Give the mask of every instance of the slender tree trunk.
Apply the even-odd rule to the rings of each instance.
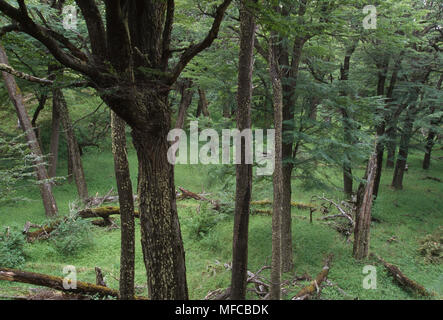
[[[182,129],[184,125],[186,117],[186,113],[190,105],[191,105],[194,92],[191,88],[192,86],[192,80],[190,79],[185,79],[184,78],[183,83],[177,83],[178,86],[179,84],[181,96],[178,113],[176,121],[175,128]]]
[[[296,89],[298,73],[304,44],[306,39],[302,37],[296,37],[292,53],[292,59],[289,63],[289,49],[285,46],[280,46],[280,59],[279,64],[286,69],[290,64],[290,69],[284,74],[285,80],[282,85],[283,95],[282,117],[283,121],[282,130],[282,158],[286,161],[282,166],[282,179],[283,187],[282,202],[283,209],[281,217],[281,264],[282,272],[289,272],[293,270],[294,266],[293,255],[291,206],[292,194],[292,177],[293,164],[291,161],[295,158],[294,147],[294,142],[291,138],[295,128],[294,114],[296,101],[295,89]]]
[[[377,157],[375,152],[370,158],[367,167],[364,179],[367,180],[365,184],[361,183],[359,186],[357,196],[357,203],[356,220],[354,232],[353,257],[357,259],[362,259],[368,257],[370,238],[370,232],[371,214],[373,199],[373,190],[375,179],[375,175],[377,163]]]
[[[344,193],[350,198],[353,191],[353,177],[352,173],[351,160],[349,154],[345,151],[345,159],[343,163],[343,171]],[[342,115],[343,130],[344,142],[349,145],[354,145],[352,127],[352,120],[346,107],[342,107],[340,110]],[[351,57],[357,45],[357,40],[346,50],[343,66],[341,68],[340,81],[343,81],[345,86],[349,78],[350,63]],[[347,91],[345,87],[342,87],[340,94],[342,96],[347,96]]]
[[[69,151],[68,154],[71,160],[74,180],[75,180],[78,194],[81,200],[85,201],[88,197],[88,193],[82,162],[80,155],[80,152],[73,128],[71,119],[69,115],[69,111],[62,91],[60,88],[53,88],[53,104],[55,104],[60,113],[61,121],[66,135],[66,139]]]
[[[236,300],[244,300],[246,296],[248,253],[248,233],[251,193],[252,191],[252,164],[246,164],[245,158],[247,141],[242,138],[241,145],[241,164],[236,164],[236,189],[235,212],[233,238],[233,254],[232,267],[231,290],[231,299]],[[251,110],[252,88],[253,58],[255,31],[255,21],[253,15],[248,7],[248,0],[242,0],[240,10],[240,40],[239,63],[238,81],[237,104],[237,127],[239,131],[251,128]],[[199,89],[200,98],[202,105],[207,104],[206,99],[201,93],[205,93]]]
[[[434,145],[435,141],[435,131],[431,129],[430,129],[428,134],[427,136],[425,148],[425,153],[422,166],[425,170],[429,169],[432,149]]]
[[[374,200],[378,195],[381,178],[383,162],[384,150],[384,143],[382,139],[385,133],[386,125],[386,121],[384,118],[385,115],[382,115],[383,120],[376,126],[376,131],[378,138],[376,145],[377,164],[376,168],[374,186],[373,192]],[[385,85],[387,77],[387,73],[389,64],[389,59],[385,59],[381,65],[377,66],[379,70],[378,74],[377,95],[379,96],[383,96],[385,91]]]
[[[50,147],[49,166],[48,173],[51,178],[56,176],[56,172],[58,159],[59,141],[60,133],[60,114],[57,108],[57,104],[53,103],[52,112],[52,121],[51,132]]]
[[[398,155],[394,171],[392,183],[391,185],[396,189],[403,189],[403,179],[407,161],[410,141],[412,134],[414,119],[415,115],[417,111],[415,106],[410,106],[408,109],[407,114],[401,136],[400,140],[399,149]]]
[[[134,210],[134,205],[132,187],[127,156],[125,127],[126,123],[111,110],[112,147],[114,159],[114,166],[119,198],[121,223],[121,247],[120,270],[120,280],[119,284],[120,294],[120,299],[125,300],[132,300],[135,294],[134,289],[134,275],[135,253],[135,233]]]
[[[34,157],[36,177],[39,182],[39,186],[47,218],[48,217],[57,216],[58,210],[55,199],[52,192],[52,184],[47,181],[48,175],[45,165],[43,161],[43,156],[30,120],[23,102],[23,97],[18,86],[17,85],[13,76],[5,72],[2,72],[5,83],[9,96],[15,107],[20,123],[21,127],[24,131],[26,135],[26,139],[30,149]],[[6,53],[0,44],[0,63],[9,65],[8,59]]]
[[[275,135],[275,162],[273,178],[273,198],[272,233],[272,251],[271,274],[271,279],[270,298],[274,300],[280,300],[281,294],[281,290],[280,286],[281,280],[281,218],[283,211],[283,181],[282,158],[282,118],[283,97],[280,71],[275,56],[276,54],[274,45],[271,41],[269,45],[270,49],[269,62],[269,69],[273,90],[274,121]]]

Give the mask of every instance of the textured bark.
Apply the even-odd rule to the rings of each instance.
[[[167,104],[167,95],[151,95],[146,100],[158,107],[149,106],[149,110],[156,110],[154,117],[159,127],[155,127],[150,131],[146,132],[133,129],[132,133],[134,145],[137,151],[139,165],[138,188],[139,199],[142,245],[148,280],[149,297],[154,300],[183,299],[188,299],[188,294],[186,282],[186,274],[185,257],[176,204],[176,197],[174,179],[174,167],[168,162],[167,153],[170,144],[167,140],[170,124],[170,115],[166,108]]]
[[[48,173],[51,178],[56,176],[56,172],[58,159],[59,144],[60,130],[60,114],[58,110],[57,105],[53,103],[52,110],[52,124],[51,128],[50,149],[49,164]]]
[[[135,235],[134,206],[132,184],[130,177],[129,166],[127,156],[126,143],[125,122],[112,111],[111,112],[112,148],[114,160],[114,166],[118,192],[119,197],[121,224],[121,246],[120,269],[120,280],[119,285],[120,295],[120,299],[125,300],[130,300],[134,298],[134,276],[135,254]]]
[[[199,98],[198,104],[196,117],[199,117],[202,113],[205,117],[209,117],[210,116],[208,108],[208,102],[206,96],[206,94],[204,90],[200,88],[198,88]]]
[[[52,217],[58,214],[58,210],[55,199],[52,192],[52,186],[50,182],[46,181],[48,178],[48,174],[43,160],[43,156],[30,120],[23,102],[23,97],[15,81],[14,76],[6,72],[2,72],[5,83],[9,96],[15,107],[21,127],[25,133],[27,142],[32,153],[35,158],[35,171],[37,179],[40,183],[39,184],[40,191],[47,217]],[[8,65],[9,63],[6,53],[0,44],[0,63]]]
[[[236,164],[236,187],[235,210],[233,237],[233,252],[231,286],[231,299],[236,300],[244,300],[246,296],[248,253],[248,234],[251,194],[252,190],[252,164],[246,164],[245,157],[245,140],[241,138],[241,164]],[[240,132],[251,127],[251,108],[252,90],[253,56],[255,32],[255,20],[250,8],[248,6],[248,0],[242,0],[240,6],[240,42],[237,99],[237,127]],[[201,95],[205,93],[199,89],[200,98],[202,106],[207,105],[206,98]]]
[[[377,155],[375,152],[370,158],[367,167],[365,175],[366,184],[360,184],[357,196],[357,201],[356,220],[354,232],[353,256],[357,259],[367,258],[369,250],[370,232],[371,214],[373,199],[373,195],[377,163]]]
[[[283,183],[282,160],[282,120],[283,96],[280,70],[276,60],[276,54],[274,45],[271,41],[269,44],[269,69],[273,92],[274,121],[275,137],[275,161],[273,179],[273,199],[272,232],[272,250],[271,273],[271,279],[270,298],[273,300],[280,300],[281,296],[281,290],[280,286],[281,278],[281,218],[283,210]],[[274,33],[274,40],[276,38]]]
[[[81,158],[80,152],[73,128],[71,119],[69,115],[69,111],[62,91],[60,88],[53,88],[53,103],[60,112],[61,122],[63,126],[69,151],[68,154],[71,160],[72,168],[72,174],[74,178],[76,184],[78,195],[81,200],[85,201],[88,197],[88,191]]]
[[[191,105],[194,92],[191,88],[192,86],[192,80],[188,79],[185,79],[182,83],[178,84],[180,89],[181,97],[178,113],[176,121],[175,128],[182,129],[184,125],[186,117],[186,113],[190,105]]]

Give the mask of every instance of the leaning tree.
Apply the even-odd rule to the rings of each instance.
[[[87,28],[87,37],[78,36],[82,40],[74,42],[72,38],[54,28],[22,0],[16,1],[16,6],[11,5],[9,1],[0,0],[0,11],[12,21],[13,29],[26,33],[41,42],[62,65],[85,76],[108,106],[130,126],[134,145],[136,149],[139,163],[138,190],[140,202],[141,241],[147,273],[149,294],[152,299],[188,299],[186,279],[184,251],[176,205],[173,165],[167,162],[167,152],[170,144],[167,139],[172,111],[168,103],[168,95],[172,86],[188,63],[199,53],[210,46],[217,36],[224,14],[232,0],[224,0],[216,7],[211,27],[204,39],[185,48],[171,48],[175,0],[105,0],[101,1],[89,0],[75,0],[76,4],[80,10]]]

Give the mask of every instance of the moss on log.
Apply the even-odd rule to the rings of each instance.
[[[64,278],[56,276],[24,271],[15,269],[4,268],[0,268],[0,280],[24,283],[46,287],[65,292],[98,296],[103,298],[110,297],[119,298],[119,291],[106,287],[81,281],[76,281],[76,288],[65,289],[63,284]],[[139,300],[144,300],[147,298],[141,297],[135,297]]]
[[[316,279],[312,281],[309,285],[306,286],[295,295],[292,299],[293,300],[303,300],[308,299],[315,293],[316,293],[321,284],[327,277],[329,272],[330,266],[333,256],[332,254],[329,254],[325,261],[324,266],[321,272],[317,275]]]
[[[404,275],[400,269],[396,266],[387,262],[383,259],[377,255],[371,252],[370,256],[373,257],[383,264],[384,266],[398,284],[405,289],[409,289],[413,292],[423,296],[432,296],[436,294],[429,292],[420,284]]]

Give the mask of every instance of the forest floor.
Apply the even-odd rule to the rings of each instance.
[[[394,191],[389,186],[393,170],[384,168],[380,195],[373,210],[373,215],[379,222],[373,222],[371,228],[371,250],[389,262],[396,265],[408,276],[437,294],[436,299],[443,296],[443,269],[441,264],[427,264],[419,252],[420,240],[443,227],[443,183],[423,178],[427,176],[442,178],[443,160],[433,160],[430,171],[421,170],[422,152],[414,152],[408,161],[409,170],[405,175],[404,190]],[[295,272],[284,276],[284,280],[307,274],[314,278],[322,269],[325,256],[330,253],[335,254],[328,278],[335,286],[324,286],[319,299],[421,299],[397,285],[383,267],[373,260],[355,261],[352,257],[352,242],[325,223],[316,219],[322,214],[315,211],[313,223],[309,222],[309,211],[292,208]],[[196,200],[177,201],[186,254],[187,276],[190,298],[202,300],[210,290],[229,287],[230,283],[230,272],[222,265],[231,261],[233,214],[218,214]],[[118,289],[120,249],[120,230],[93,226],[94,240],[93,245],[73,256],[60,256],[49,239],[25,245],[26,261],[22,270],[62,276],[64,265],[75,265],[78,280],[95,282],[95,265],[103,270],[108,286]],[[198,193],[204,189],[210,199],[224,196],[225,201],[234,200],[235,176],[223,185],[213,173],[219,169],[210,166],[196,165],[177,165],[176,170],[176,185]],[[111,150],[90,149],[82,156],[90,195],[104,195],[113,187],[116,191]],[[31,200],[0,207],[0,228],[2,232],[8,226],[22,229],[26,221],[42,223],[46,220],[37,187],[28,187],[20,193]],[[249,238],[249,269],[253,272],[270,263],[271,247],[271,215],[253,214],[250,219]],[[340,195],[339,190],[318,188],[303,189],[298,180],[294,179],[292,201],[310,203],[313,195],[324,195],[337,199]],[[138,294],[147,295],[146,274],[141,251],[139,221],[136,220],[136,263],[135,278]],[[61,215],[69,214],[69,206],[76,198],[75,184],[64,181],[54,189]],[[272,185],[269,180],[254,185],[253,200],[272,199]],[[362,284],[365,276],[363,269],[367,265],[376,265],[377,289],[364,289]],[[28,289],[28,285],[0,281],[0,295],[17,294]],[[134,187],[136,184],[136,157],[133,150],[128,150]],[[285,299],[292,297],[306,282],[298,281],[289,287]],[[341,181],[339,172],[326,168],[332,182],[339,186]],[[66,160],[59,163],[58,175],[66,174]],[[443,151],[435,152],[434,157],[442,157]],[[266,269],[262,274],[267,278],[269,274]],[[257,298],[251,294],[249,298]]]

